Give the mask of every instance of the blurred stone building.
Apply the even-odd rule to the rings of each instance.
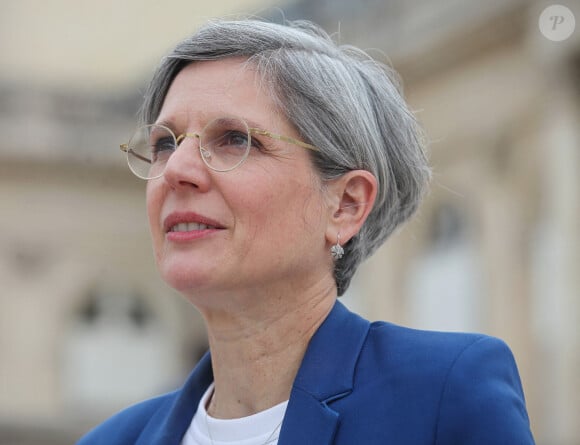
[[[388,59],[402,76],[405,92],[427,132],[434,171],[432,190],[419,214],[362,267],[345,302],[371,319],[383,319],[420,328],[479,331],[502,337],[510,344],[519,364],[534,432],[539,445],[580,445],[580,381],[577,370],[580,364],[580,198],[580,39],[578,29],[566,41],[552,42],[541,34],[537,21],[546,4],[529,0],[507,0],[483,3],[474,0],[306,1],[280,5],[287,19],[306,18],[319,22],[342,42],[361,46],[380,59]],[[70,443],[89,427],[127,404],[180,385],[206,345],[201,317],[158,278],[153,262],[144,207],[144,184],[131,175],[117,146],[133,131],[140,91],[163,50],[193,29],[195,21],[182,14],[176,27],[173,12],[143,8],[153,16],[136,21],[131,7],[117,8],[106,2],[98,8],[113,8],[99,19],[110,44],[135,52],[139,41],[157,57],[124,59],[122,50],[107,47],[92,60],[79,48],[78,59],[63,59],[32,48],[25,39],[39,32],[34,14],[25,33],[20,28],[24,9],[41,3],[5,1],[0,19],[0,136],[0,445]],[[41,15],[56,29],[88,33],[79,23],[72,29],[69,22],[78,11],[70,2],[59,0],[60,7]],[[80,85],[58,81],[57,63],[70,63],[85,82]],[[259,13],[280,22],[281,12],[268,7]],[[564,3],[580,18],[579,2]],[[161,24],[169,31],[158,38]],[[112,81],[117,70],[123,81]],[[256,1],[246,10],[257,11]],[[155,24],[156,36],[147,32]]]

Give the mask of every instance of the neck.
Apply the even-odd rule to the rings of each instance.
[[[309,298],[296,299],[270,298],[266,301],[276,303],[254,305],[255,308],[233,314],[211,312],[203,313],[207,325],[214,377],[215,389],[208,408],[208,413],[214,417],[223,418],[241,418],[264,410],[289,399],[291,388],[309,342],[311,338],[331,310],[336,297],[336,290],[328,288],[321,292],[311,293]]]

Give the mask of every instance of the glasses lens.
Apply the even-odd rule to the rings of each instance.
[[[156,125],[149,125],[139,128],[129,142],[128,147],[127,155],[129,167],[135,175],[144,179],[149,179],[161,176],[164,170],[167,161],[176,148],[176,142],[175,137],[171,131],[165,127]]]
[[[209,167],[218,171],[228,171],[237,167],[245,160],[248,155],[251,144],[251,139],[248,127],[244,120],[233,118],[219,118],[209,123],[203,131],[200,137],[201,152],[204,160]]]

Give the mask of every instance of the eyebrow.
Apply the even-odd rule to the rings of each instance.
[[[264,127],[263,125],[258,124],[255,122],[250,120],[244,119],[248,125],[248,127],[251,129],[260,130],[264,130],[268,127]]]
[[[264,130],[266,127],[251,120],[247,118],[239,116],[231,115],[223,114],[225,115],[216,115],[215,118],[209,119],[205,119],[205,125],[212,121],[217,119],[228,118],[232,118],[241,120],[245,121],[250,129]],[[170,129],[174,133],[177,135],[176,127],[171,120],[160,120],[162,121],[157,121],[152,124],[166,127]]]
[[[152,125],[162,126],[168,128],[174,133],[176,133],[175,128],[175,127],[171,121],[165,120],[161,120],[163,121],[155,121]]]

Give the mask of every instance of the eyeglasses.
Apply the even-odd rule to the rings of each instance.
[[[215,171],[222,172],[230,171],[241,165],[247,158],[252,147],[259,147],[259,142],[252,139],[252,135],[259,135],[290,143],[311,150],[318,151],[317,147],[290,137],[272,133],[268,131],[250,127],[243,119],[224,117],[209,122],[200,133],[186,133],[176,136],[171,129],[163,125],[153,124],[140,127],[126,144],[121,144],[120,149],[126,153],[129,167],[137,177],[148,180],[158,178],[162,176],[168,161],[179,145],[187,137],[198,138],[201,157],[206,166]]]

